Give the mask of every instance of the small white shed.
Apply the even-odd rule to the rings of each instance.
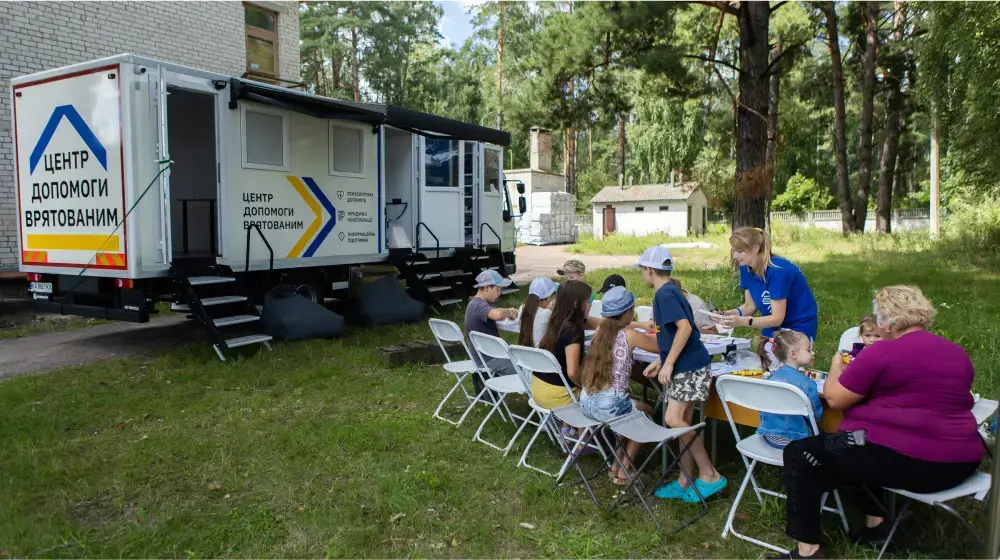
[[[708,206],[707,198],[695,182],[685,183],[640,185],[620,187],[616,186],[604,187],[592,200],[594,237],[600,239],[608,233],[642,236],[657,233],[664,233],[673,237],[683,237],[689,234],[703,234],[707,228]]]

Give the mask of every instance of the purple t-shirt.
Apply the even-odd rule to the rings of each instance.
[[[981,461],[984,451],[971,410],[974,403],[970,391],[974,375],[972,361],[962,347],[927,331],[915,331],[896,339],[879,341],[863,351],[846,367],[838,381],[843,387],[866,398],[844,412],[844,419],[838,428],[842,431],[866,429],[868,440],[913,458],[934,462],[952,463]]]

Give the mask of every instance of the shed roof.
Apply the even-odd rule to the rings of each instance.
[[[592,200],[593,204],[604,203],[652,201],[672,201],[687,200],[698,189],[698,185],[695,181],[686,183],[664,184],[636,185],[623,187],[613,186],[604,187]]]

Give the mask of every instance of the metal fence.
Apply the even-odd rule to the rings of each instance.
[[[779,221],[793,223],[811,224],[817,222],[838,222],[842,220],[841,210],[823,210],[800,213],[780,211],[770,213],[770,221]],[[900,220],[930,220],[930,210],[926,208],[893,209],[892,219],[894,223]],[[729,217],[718,213],[714,213],[709,216],[709,223],[716,224],[729,224]],[[866,221],[875,221],[875,215],[873,210],[869,210]],[[946,215],[946,211],[942,210],[942,216]]]

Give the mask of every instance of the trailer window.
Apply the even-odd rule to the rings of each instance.
[[[364,177],[363,138],[363,130],[359,128],[330,123],[330,153],[329,158],[331,175],[344,175],[358,177]]]
[[[289,144],[289,118],[287,114],[263,107],[247,107],[242,105],[242,126],[243,140],[242,145],[243,167],[269,170],[290,171]]]
[[[459,187],[459,145],[457,141],[451,140],[427,139],[425,157],[426,187]]]
[[[277,13],[249,4],[244,4],[245,14],[246,49],[247,69],[249,73],[253,74],[273,77],[277,77],[278,59],[277,54],[278,50]]]

